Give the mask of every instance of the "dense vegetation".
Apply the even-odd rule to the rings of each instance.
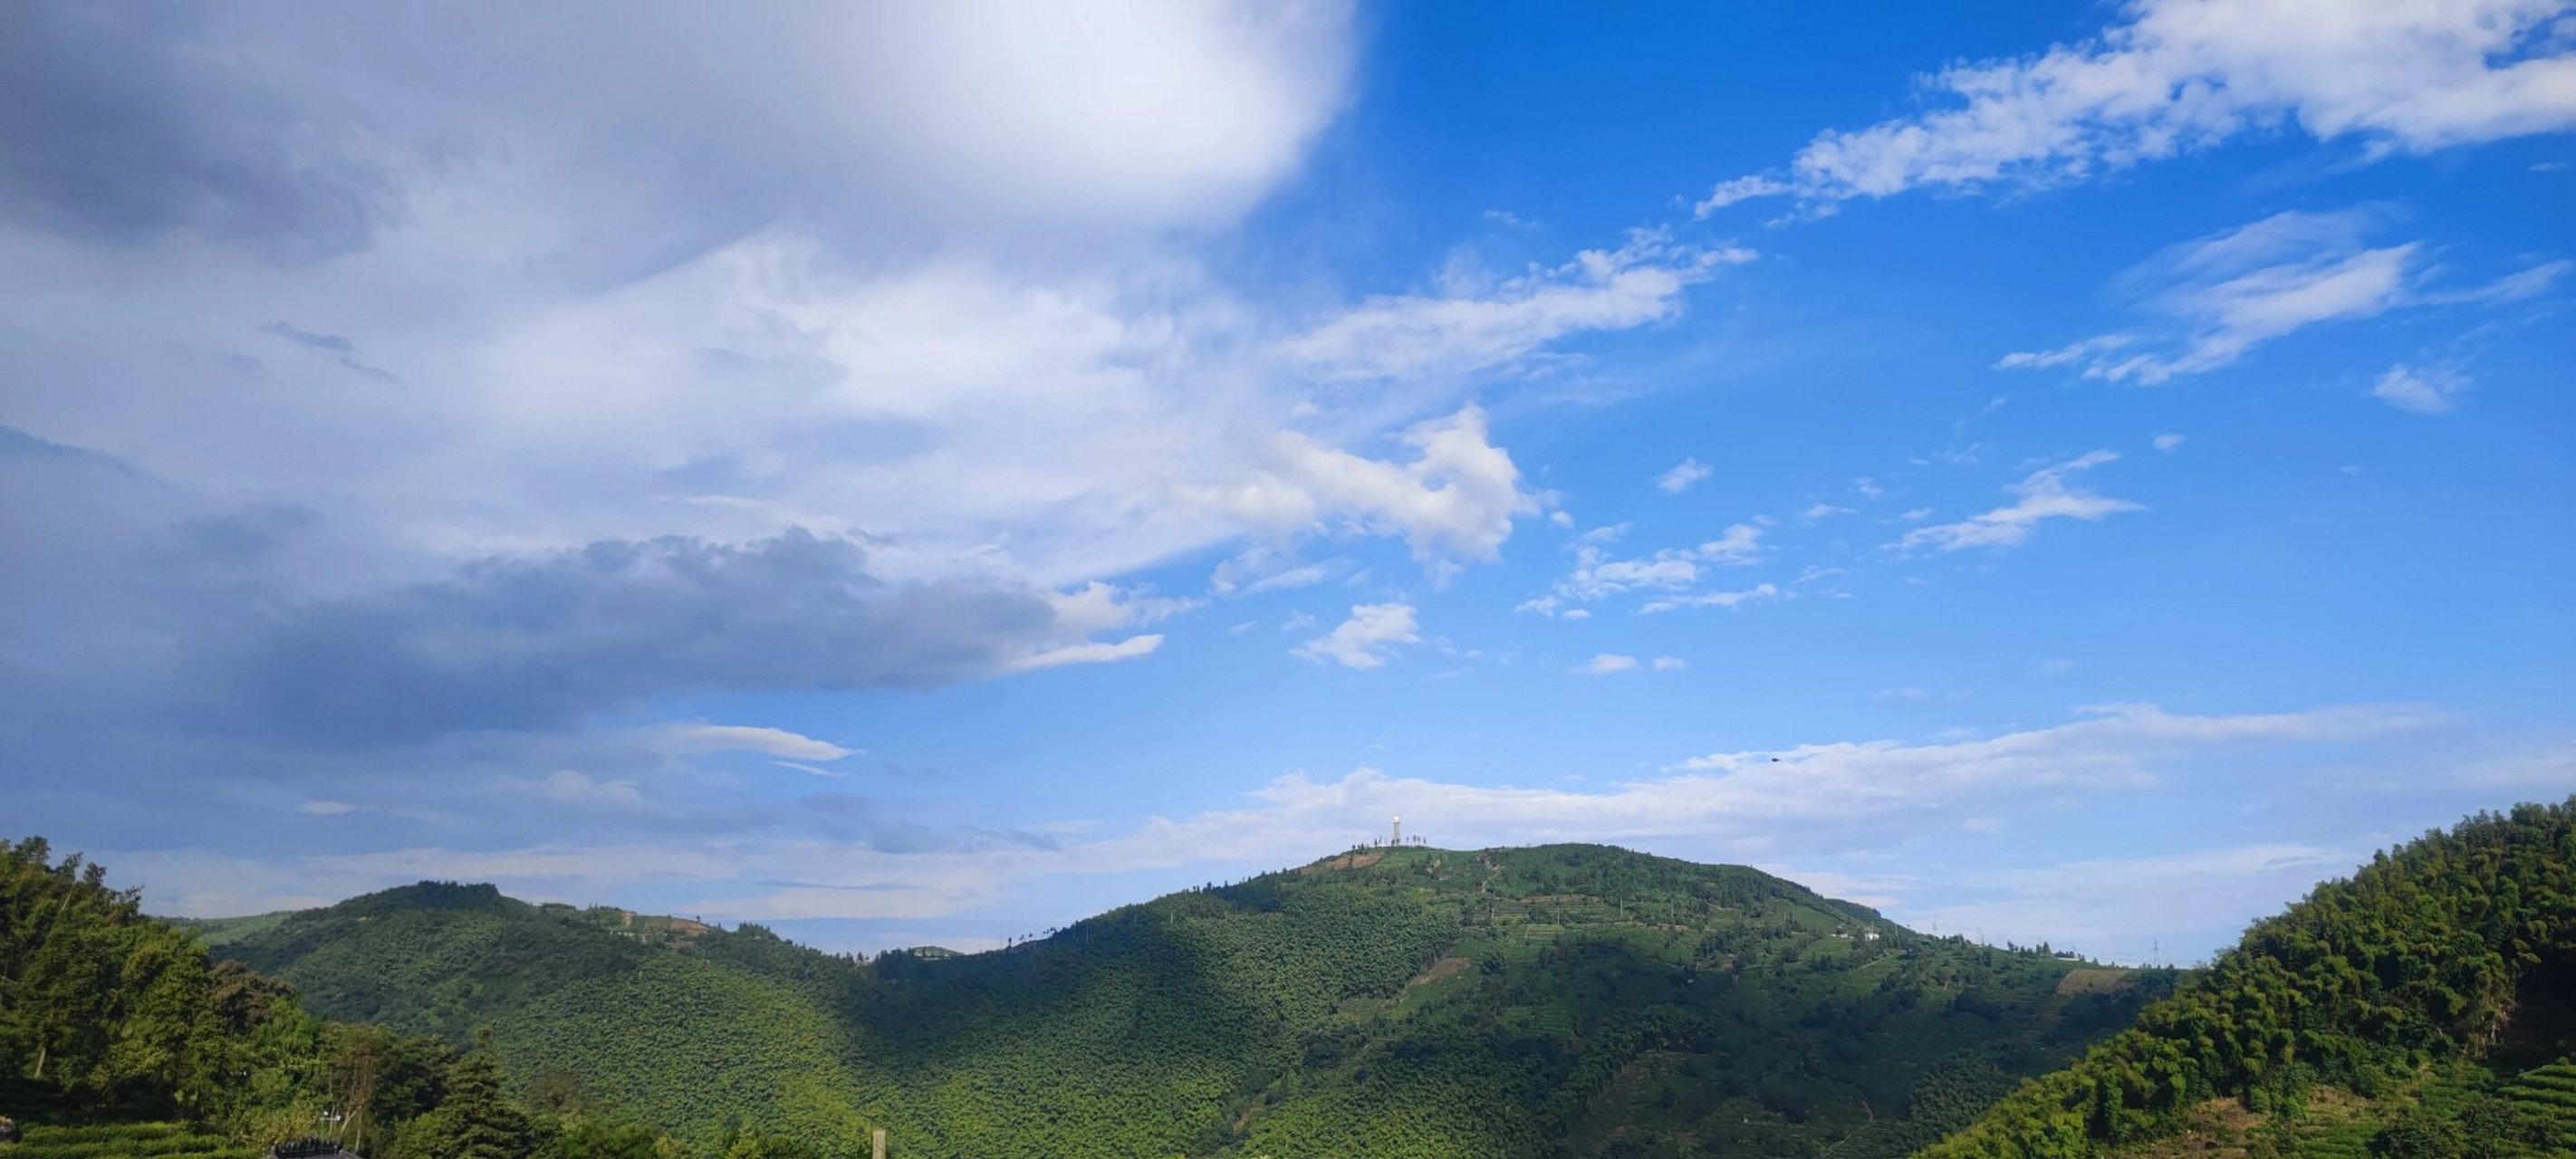
[[[697,1141],[740,1121],[846,1153],[865,1126],[887,1125],[900,1156],[1064,1155],[1407,1156],[1763,1154],[1901,1156],[2118,1026],[2171,979],[1913,934],[1869,912],[1745,868],[1702,866],[1596,846],[1467,852],[1377,849],[1118,910],[1000,953],[893,952],[866,963],[803,950],[752,926],[726,932],[606,910],[526,906],[484,887],[412,886],[312,912],[203,926],[228,952],[295,983],[319,1011],[462,1041],[480,1028],[517,1082],[576,1084],[588,1098]]]
[[[2576,801],[2478,816],[2378,856],[2351,878],[2323,885],[2282,915],[2257,923],[2206,972],[2070,1067],[2025,1085],[1972,1126],[1925,1153],[1933,1159],[2050,1159],[2112,1153],[2126,1144],[2150,1155],[2157,1139],[2186,1134],[2212,1150],[2281,1156],[2369,1153],[2407,1159],[2576,1154],[2576,1068],[2563,1061],[2576,1046]]]
[[[0,1146],[9,1159],[110,1159],[169,1156],[246,1159],[266,1144],[317,1134],[331,1135],[377,1159],[680,1159],[688,1150],[653,1130],[610,1119],[560,1075],[531,1085],[532,1100],[515,1097],[491,1053],[377,1027],[325,1022],[302,1009],[289,987],[233,961],[214,961],[190,933],[139,914],[137,894],[106,888],[103,870],[73,855],[56,861],[44,840],[0,844],[0,1112],[23,1129],[23,1141]],[[796,1140],[737,1130],[715,1135],[701,1153],[735,1159],[820,1159]]]

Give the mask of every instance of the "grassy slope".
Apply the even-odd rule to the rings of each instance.
[[[483,1026],[518,1076],[573,1072],[601,1099],[685,1131],[737,1114],[823,1139],[847,1138],[861,1121],[890,1125],[904,1155],[1667,1155],[1712,1151],[1850,1159],[1901,1154],[2122,1023],[2157,980],[2100,993],[2058,992],[2071,963],[1915,935],[1856,907],[1741,867],[1709,867],[1593,846],[1473,852],[1402,848],[1126,907],[1008,952],[950,957],[894,955],[865,966],[800,949],[753,929],[680,938],[617,912],[528,907],[477,887],[414,887],[296,916],[244,935],[227,950],[298,985],[319,1012],[466,1037]]]

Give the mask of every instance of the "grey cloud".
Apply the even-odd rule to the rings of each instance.
[[[613,540],[533,558],[494,558],[467,565],[446,578],[348,599],[307,602],[281,610],[246,643],[206,656],[210,671],[239,673],[253,718],[292,735],[342,741],[401,740],[461,729],[554,727],[657,694],[710,690],[916,687],[994,673],[1010,658],[1058,638],[1055,610],[1038,591],[975,583],[889,584],[871,575],[859,544],[795,531],[739,547],[677,537],[638,542]]]
[[[360,249],[400,207],[387,171],[356,149],[357,127],[337,103],[267,80],[285,70],[244,67],[242,46],[218,51],[201,42],[214,18],[209,10],[190,4],[12,4],[0,16],[0,190],[0,217],[88,241],[145,242],[184,232],[248,244],[270,261],[302,262]]]
[[[309,349],[336,356],[336,361],[342,366],[358,373],[390,382],[399,382],[399,378],[387,370],[358,361],[355,344],[345,336],[303,330],[281,319],[259,326],[259,331]]]
[[[312,349],[353,357],[355,351],[354,344],[344,336],[306,331],[280,319],[259,327],[260,331]]]
[[[1083,641],[1042,589],[994,580],[889,581],[876,575],[862,543],[795,530],[738,545],[684,537],[599,541],[571,550],[485,558],[404,582],[386,582],[370,567],[333,572],[334,558],[368,552],[318,511],[288,503],[215,499],[170,486],[115,459],[0,428],[0,486],[34,501],[0,505],[0,537],[15,564],[0,575],[0,726],[24,736],[75,719],[87,727],[140,717],[245,743],[334,746],[407,743],[458,732],[558,729],[659,696],[722,691],[911,688],[999,674],[1025,656]]]
[[[1044,847],[1052,837],[917,823],[846,792],[770,797],[781,786],[763,762],[675,757],[604,718],[657,697],[738,690],[900,688],[994,675],[1022,656],[1080,640],[1043,590],[999,582],[904,583],[879,577],[863,544],[796,531],[741,545],[686,539],[599,542],[574,550],[484,560],[407,582],[386,581],[384,562],[349,563],[375,549],[314,507],[204,495],[105,455],[1,428],[0,527],[0,791],[13,825],[24,831],[79,832],[103,848],[148,848],[167,841],[170,817],[189,816],[209,848],[256,850],[286,834],[307,854],[418,847],[501,848],[553,840],[589,843],[773,835],[896,851]],[[560,770],[576,770],[590,784],[634,785],[633,807],[586,809],[505,788],[541,785]],[[355,803],[364,823],[299,811],[315,799]]]

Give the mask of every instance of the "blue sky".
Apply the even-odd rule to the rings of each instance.
[[[1391,813],[1446,846],[1592,840],[1764,867],[1938,931],[2188,961],[2379,847],[2479,809],[2576,791],[2576,466],[2569,299],[2576,291],[2576,5],[2536,0],[2140,0],[1933,13],[1919,5],[1434,6],[958,5],[823,10],[569,7],[460,25],[425,7],[37,5],[0,80],[0,536],[0,828],[91,852],[163,912],[213,915],[309,904],[424,877],[496,880],[517,894],[761,922],[830,949],[987,945],[1172,888],[1295,864],[1378,833]]]

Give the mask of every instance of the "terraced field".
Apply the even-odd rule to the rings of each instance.
[[[162,1122],[73,1126],[31,1125],[24,1127],[21,1143],[0,1146],[0,1156],[9,1159],[257,1159],[260,1152],[222,1137],[204,1134],[185,1124]]]
[[[2559,1138],[2576,1146],[2576,1059],[2563,1061],[2526,1071],[2504,1086],[2500,1092],[2514,1107],[2519,1117],[2547,1124]]]
[[[2302,1123],[2295,1133],[2295,1145],[2283,1152],[2298,1159],[2370,1159],[2372,1142],[2382,1128],[2378,1121],[2370,1119]]]

